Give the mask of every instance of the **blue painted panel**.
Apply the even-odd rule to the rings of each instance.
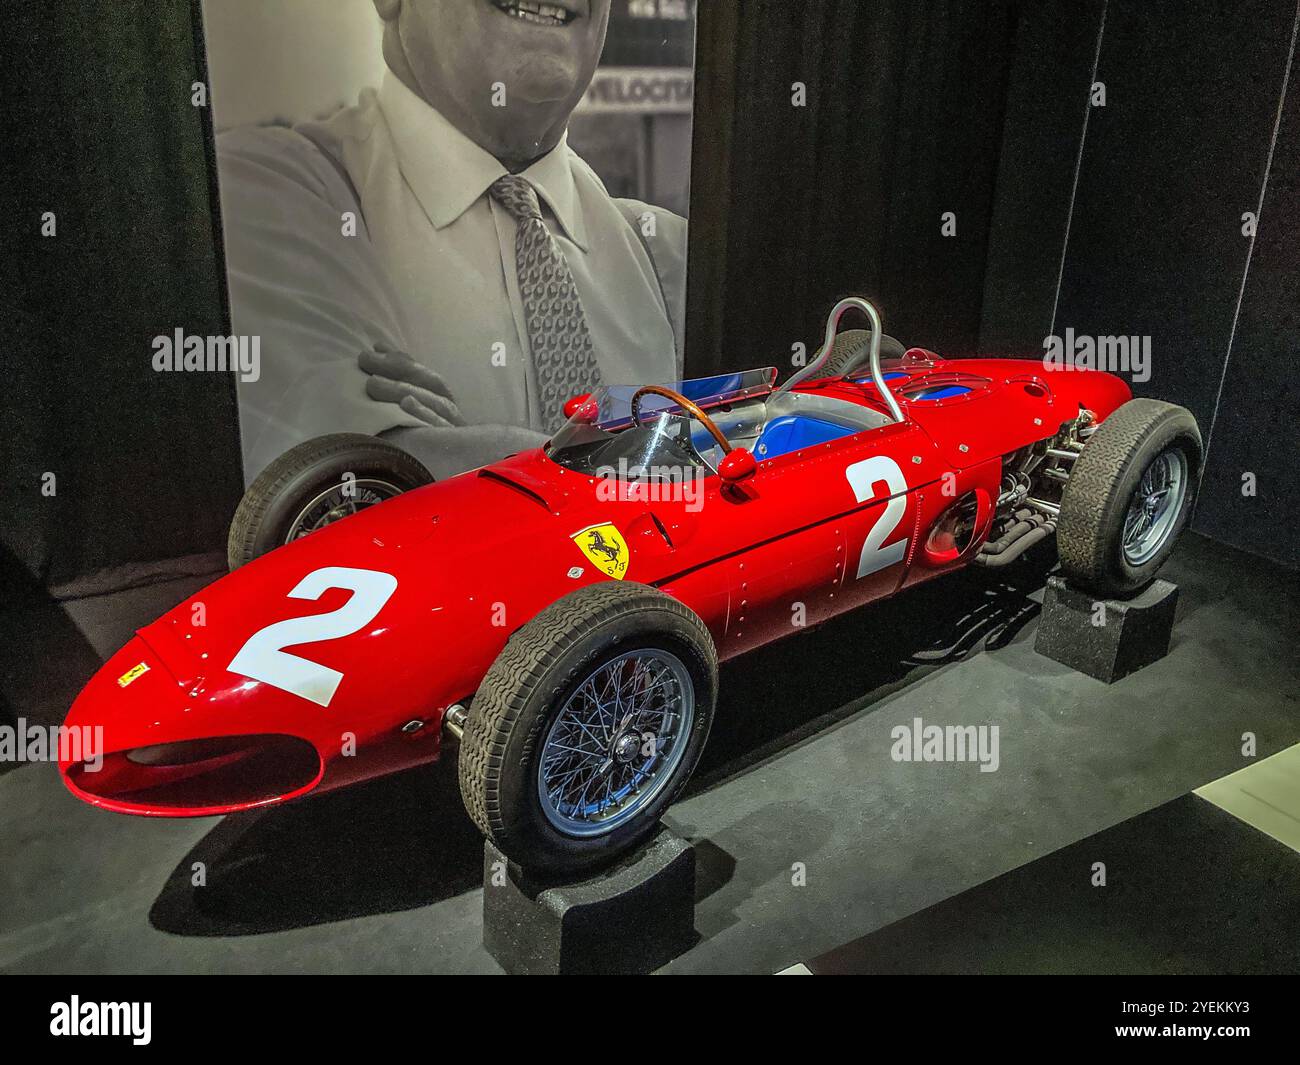
[[[857,430],[813,417],[801,415],[787,415],[775,419],[766,425],[755,447],[755,456],[760,462],[800,449],[851,435]]]
[[[922,390],[908,397],[911,402],[943,399],[965,394],[971,391],[970,386],[960,385],[950,385],[946,386],[938,386]]]

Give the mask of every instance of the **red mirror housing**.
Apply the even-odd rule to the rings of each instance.
[[[584,406],[591,397],[591,393],[583,393],[572,397],[564,403],[563,412],[566,419],[570,419],[583,410]],[[594,420],[595,409],[595,405],[592,405],[592,409],[586,420]]]
[[[757,464],[755,457],[747,448],[734,448],[721,461],[717,471],[724,481],[733,483],[744,480],[752,476],[756,472]]]

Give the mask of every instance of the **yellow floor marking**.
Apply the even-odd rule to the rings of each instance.
[[[1300,743],[1197,789],[1194,793],[1295,850],[1300,851]]]

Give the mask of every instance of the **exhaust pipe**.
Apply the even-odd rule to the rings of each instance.
[[[1018,539],[1048,520],[1030,510],[1024,510],[1013,515],[1015,522],[1005,530],[998,539],[987,541],[980,548],[980,555],[1000,554],[1015,543]]]
[[[1000,553],[976,555],[973,561],[987,568],[999,568],[1007,565],[1021,556],[1031,547],[1055,533],[1055,523],[1048,522],[1032,529],[1020,537]]]

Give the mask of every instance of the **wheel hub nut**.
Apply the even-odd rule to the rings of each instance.
[[[618,764],[627,764],[635,759],[640,747],[639,737],[635,733],[629,732],[619,737],[615,742],[613,749],[613,755]]]

